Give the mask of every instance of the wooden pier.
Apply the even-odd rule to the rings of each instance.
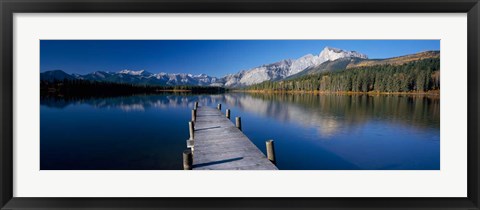
[[[231,110],[227,110],[224,115],[221,111],[221,105],[218,105],[216,109],[208,107],[200,106],[195,105],[196,113],[195,119],[193,132],[187,144],[192,150],[187,150],[187,157],[189,151],[194,163],[188,163],[189,159],[184,159],[184,168],[196,170],[278,170],[276,166],[272,163],[271,159],[273,148],[267,150],[269,151],[268,158],[246,137],[240,129],[229,120]],[[186,163],[191,164],[191,167],[185,167]],[[237,118],[237,124],[241,119]]]

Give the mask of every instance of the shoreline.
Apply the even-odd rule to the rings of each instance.
[[[435,90],[424,92],[378,92],[374,91],[368,92],[339,91],[291,91],[269,90],[245,90],[235,89],[227,90],[224,92],[200,92],[196,93],[192,90],[178,89],[167,89],[163,90],[156,90],[152,92],[136,92],[120,94],[101,94],[100,97],[112,97],[123,96],[140,95],[144,95],[172,93],[172,94],[177,93],[205,94],[211,94],[234,93],[243,93],[266,94],[303,94],[326,95],[367,95],[378,96],[383,95],[402,96],[400,95],[409,96],[427,96],[440,97],[440,90]],[[41,96],[47,96],[56,95],[55,92],[48,92],[41,91]],[[96,97],[96,94],[90,95],[82,95],[84,94],[78,96]],[[66,94],[60,94],[56,96],[62,97]]]
[[[156,90],[156,92],[192,92],[192,90],[186,90],[172,89],[170,90],[167,89],[163,90]]]
[[[256,93],[262,93],[269,94],[273,93],[276,94],[280,93],[285,94],[323,94],[328,95],[326,94],[339,95],[392,95],[417,95],[440,96],[440,90],[435,90],[424,92],[378,92],[374,91],[366,92],[341,91],[289,91],[269,90],[230,90],[230,92]]]

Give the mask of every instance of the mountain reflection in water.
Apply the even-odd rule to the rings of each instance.
[[[41,102],[41,167],[47,169],[181,169],[180,153],[185,148],[184,141],[188,136],[186,123],[189,119],[190,110],[196,100],[200,105],[213,106],[221,102],[223,109],[230,108],[233,116],[241,116],[245,134],[265,153],[265,139],[275,139],[278,167],[283,169],[439,169],[440,113],[440,100],[438,96],[409,95],[373,95],[297,94],[272,94],[229,93],[212,95],[168,94],[154,95],[140,95],[110,98],[60,98],[42,97]],[[77,142],[72,142],[73,146],[64,143],[64,149],[52,143],[62,141],[51,127],[63,121],[61,116],[82,120],[65,122],[63,128],[77,134],[75,130],[82,123],[107,123],[112,127],[122,127],[126,124],[135,131],[114,130],[116,131],[94,130],[78,138],[92,139],[92,146],[102,147],[101,142],[108,138],[114,138],[122,142],[122,135],[141,135],[145,140],[144,144],[148,144],[148,139],[157,139],[162,136],[162,144],[155,141],[154,145],[144,145],[145,147],[158,146],[157,152],[148,149],[144,152],[139,147],[134,151],[128,150],[129,144],[138,144],[141,139],[119,146],[121,148],[101,149],[105,154],[85,153]],[[88,157],[71,156],[60,163],[51,157],[60,155],[59,149],[81,154]],[[87,167],[81,162],[94,159],[102,159],[102,164]],[[128,163],[139,158],[150,163],[137,165]],[[127,158],[118,158],[116,149],[128,153]],[[79,113],[97,113],[90,118],[78,117]],[[154,133],[146,132],[142,129],[154,129],[148,124],[158,124]],[[172,133],[165,125],[179,128],[178,133]],[[95,116],[100,116],[100,120],[96,120]],[[112,112],[112,115],[103,114]],[[145,160],[149,158],[156,160]]]

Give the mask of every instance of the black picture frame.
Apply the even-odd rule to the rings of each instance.
[[[479,63],[480,59],[479,46],[479,20],[480,6],[478,0],[410,0],[406,1],[394,0],[339,0],[335,1],[327,0],[233,0],[226,1],[214,0],[82,0],[0,0],[1,16],[1,50],[0,63],[2,68],[0,72],[1,123],[0,156],[0,203],[1,209],[65,209],[69,208],[84,209],[272,209],[276,208],[289,209],[374,209],[479,209],[479,153],[480,149],[478,144],[479,130],[478,122],[479,116]],[[13,51],[13,13],[83,13],[95,13],[157,13],[201,13],[205,12],[220,13],[256,13],[260,12],[273,13],[386,13],[468,13],[468,142],[468,196],[464,198],[24,198],[13,197],[13,158],[12,154],[13,136]]]

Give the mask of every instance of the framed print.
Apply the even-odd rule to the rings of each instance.
[[[321,208],[354,209],[478,209],[478,15],[478,1],[341,1],[337,2],[319,1],[152,1],[2,1],[1,114],[1,209],[64,209],[75,208],[98,209],[167,209],[171,208],[194,209],[220,208],[225,209]]]

